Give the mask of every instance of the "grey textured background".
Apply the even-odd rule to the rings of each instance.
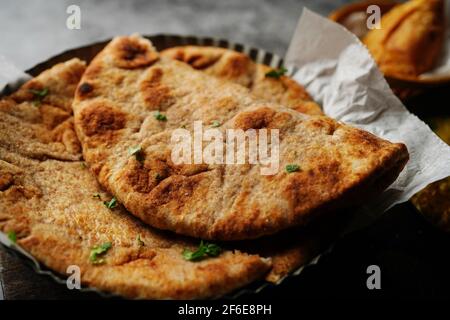
[[[259,0],[193,0],[189,1],[175,0],[121,0],[90,0],[0,0],[0,53],[22,69],[26,69],[64,50],[111,37],[115,35],[137,32],[144,34],[170,33],[220,37],[234,41],[253,45],[284,56],[287,47],[303,6],[325,15],[349,0],[283,0],[279,1]],[[68,16],[65,9],[72,4],[80,5],[81,11],[81,30],[70,30],[66,28],[66,20]]]

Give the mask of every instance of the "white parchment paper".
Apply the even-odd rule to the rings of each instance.
[[[355,225],[366,224],[397,203],[405,202],[414,194],[429,184],[450,175],[450,147],[434,134],[428,126],[405,108],[401,102],[393,93],[364,45],[352,34],[343,27],[304,8],[286,56],[286,63],[297,67],[294,77],[298,82],[304,85],[315,100],[322,104],[324,112],[329,116],[338,120],[361,128],[393,142],[402,142],[407,145],[410,156],[409,162],[397,180],[378,198],[374,199],[363,208],[364,214],[360,215],[361,221],[355,221]]]

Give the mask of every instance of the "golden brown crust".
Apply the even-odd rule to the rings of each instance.
[[[86,67],[85,63],[77,59],[73,59],[66,62],[58,64],[49,70],[44,71],[38,78],[32,79],[23,85],[21,88],[11,95],[11,98],[18,103],[31,102],[36,99],[31,90],[41,90],[47,88],[49,93],[40,101],[43,104],[48,104],[61,109],[69,113],[72,112],[71,104],[73,99],[74,92],[83,73]]]
[[[150,110],[165,110],[170,103],[171,96],[170,93],[170,89],[162,83],[162,78],[163,74],[162,70],[158,68],[154,68],[149,74],[146,79],[142,81],[139,88],[146,107]]]
[[[150,47],[148,42],[142,40],[137,37],[129,37],[123,41],[117,42],[114,51],[113,60],[116,65],[121,68],[128,69],[132,69],[145,67],[150,65],[155,62],[159,58],[155,51]]]
[[[423,73],[432,69],[440,55],[444,39],[445,29],[444,0],[412,0],[403,4],[396,6],[383,16],[381,20],[381,29],[374,29],[369,32],[364,39],[365,43],[381,69],[387,75],[409,77],[416,77]]]
[[[88,137],[96,135],[97,136],[102,135],[119,130],[124,128],[126,123],[126,114],[115,108],[110,106],[106,102],[97,102],[90,105],[88,108],[84,109],[80,116],[83,130]]]
[[[126,213],[122,207],[110,210],[103,205],[102,200],[109,200],[110,196],[101,190],[87,169],[83,169],[80,162],[65,162],[50,160],[39,162],[28,160],[0,149],[0,171],[7,171],[9,166],[14,166],[21,172],[14,174],[15,181],[0,193],[1,222],[0,229],[6,232],[15,231],[20,239],[17,243],[47,266],[64,276],[69,265],[78,265],[82,271],[82,282],[87,285],[133,298],[169,299],[187,299],[219,296],[255,280],[263,275],[269,267],[269,263],[256,256],[238,252],[226,251],[217,258],[196,262],[190,262],[183,259],[182,253],[185,248],[194,249],[198,242],[154,230],[141,224]],[[88,258],[92,247],[110,241],[113,247],[105,256],[105,264],[93,265]],[[142,247],[137,240],[138,236],[146,244]],[[94,194],[99,194],[101,199],[92,198]]]
[[[206,73],[211,75],[237,83],[249,88],[252,86],[253,76],[256,70],[256,64],[245,54],[222,48],[214,47],[190,46],[182,46],[180,47],[173,47],[162,51],[161,55],[187,63],[197,70],[201,70]]]
[[[51,69],[44,72],[37,78],[31,79],[13,94],[0,102],[0,129],[2,133],[0,137],[0,146],[28,157],[41,159],[48,158],[54,158],[68,160],[81,159],[81,148],[73,127],[71,104],[78,81],[86,68],[85,63],[77,59],[72,60],[56,65]],[[47,93],[42,97],[36,97],[32,90],[40,90]]]
[[[29,252],[38,260],[62,275],[66,275],[67,266],[79,265],[83,284],[132,298],[173,299],[188,299],[220,296],[264,276],[270,266],[270,260],[232,250],[225,250],[219,257],[197,262],[183,260],[182,252],[186,247],[194,251],[198,241],[155,230],[141,223],[127,213],[122,206],[112,209],[106,208],[102,201],[109,201],[112,197],[103,191],[89,171],[80,161],[45,160],[1,143],[0,148],[0,230],[4,232],[14,231],[17,235],[19,245]],[[53,113],[51,108],[42,109],[34,118],[36,106],[28,102],[17,103],[7,99],[0,102],[6,108],[0,109],[0,119],[15,118],[15,122],[5,120],[0,128],[0,136],[16,134],[17,124],[25,130],[35,126],[45,126],[46,113]],[[104,136],[107,132],[118,130],[124,123],[121,116],[103,109],[104,105],[98,103],[95,111],[102,111],[101,115],[87,108],[86,122],[90,125],[85,130],[95,136]],[[55,67],[32,81],[47,87],[46,75],[52,74],[51,82],[58,80],[53,71],[69,72],[74,65],[84,66],[78,59]],[[109,241],[113,245],[104,257],[106,263],[99,265],[92,264],[89,258],[92,247]],[[56,118],[53,124],[60,130],[58,134],[64,137],[67,132],[61,126],[71,126],[72,119]],[[66,160],[64,150],[56,150],[53,158]],[[30,137],[24,136],[20,138],[24,144],[33,142]],[[41,143],[43,148],[53,145],[51,141]],[[22,86],[22,94],[26,93]]]
[[[125,41],[123,37],[114,39],[91,64],[82,81],[95,81],[89,75],[89,69],[100,70],[96,77],[99,86],[95,99],[81,99],[77,96],[74,103],[75,121],[86,161],[93,166],[101,184],[118,197],[128,210],[150,225],[183,234],[206,239],[235,240],[262,237],[296,225],[304,225],[319,214],[357,203],[366,196],[377,194],[396,178],[409,157],[404,144],[394,144],[357,129],[344,125],[324,116],[308,116],[273,103],[256,100],[241,86],[206,75],[172,59],[162,57],[150,67],[129,72],[109,63],[118,42]],[[200,120],[207,124],[215,120],[221,124],[221,131],[230,128],[276,128],[280,130],[280,170],[274,176],[261,176],[260,165],[207,165],[201,168],[196,165],[185,165],[182,170],[171,163],[171,131],[182,126],[191,131],[195,120]],[[129,119],[119,138],[108,142],[107,148],[97,136],[89,136],[82,113],[98,101],[113,104]],[[158,73],[158,85],[169,87],[170,101],[161,101],[167,121],[157,121],[153,112],[145,106],[141,84],[153,76],[155,68]],[[144,156],[140,168],[136,169],[136,159],[128,155],[127,148],[140,145]],[[112,76],[131,84],[125,88],[107,82]],[[292,163],[300,165],[301,171],[290,174],[284,170],[285,166]],[[156,182],[151,179],[161,170],[164,178]],[[130,101],[121,100],[122,95],[133,97]],[[158,159],[161,167],[155,168],[154,159]]]
[[[256,98],[268,101],[276,102],[300,112],[312,115],[323,115],[321,109],[312,99],[305,89],[294,80],[286,76],[282,76],[277,79],[267,77],[266,74],[273,69],[263,64],[255,64],[247,55],[232,50],[215,47],[193,46],[181,46],[167,49],[162,51],[161,55],[185,62],[194,68],[202,71],[208,74],[240,84],[250,89],[250,91]]]

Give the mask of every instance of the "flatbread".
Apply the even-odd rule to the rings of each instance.
[[[85,168],[81,158],[79,142],[73,130],[73,120],[71,116],[71,100],[75,87],[85,68],[85,64],[76,59],[63,63],[56,65],[25,84],[13,94],[0,100],[1,154],[0,185],[1,229],[6,232],[14,230],[20,236],[19,244],[33,254],[37,259],[58,272],[64,275],[68,265],[74,264],[91,269],[85,257],[93,245],[101,242],[98,238],[80,249],[80,244],[76,243],[73,249],[71,237],[61,236],[67,229],[61,225],[72,226],[75,233],[87,233],[83,237],[90,237],[96,231],[76,222],[92,221],[93,225],[109,226],[111,218],[116,223],[116,216],[121,217],[114,230],[131,229],[130,233],[124,236],[133,239],[137,233],[143,240],[149,229],[128,216],[122,207],[109,211],[93,195],[99,194],[103,200],[108,200],[112,197],[103,191]],[[306,263],[328,245],[338,229],[328,230],[336,223],[324,223],[319,226],[313,226],[299,230],[294,230],[282,235],[244,243],[235,243],[228,245],[230,250],[239,249],[244,252],[255,254],[272,260],[272,267],[265,277],[268,281],[277,282],[298,267]],[[113,283],[108,279],[89,274],[82,279],[84,284],[132,297],[137,295],[130,295],[124,291],[136,285],[131,282],[127,288],[123,288],[123,284]],[[164,233],[151,229],[149,237],[180,243],[175,235]],[[30,90],[41,90],[49,87],[49,93],[36,105]],[[34,192],[45,195],[45,199],[32,204],[20,194],[29,194]],[[59,207],[70,208],[70,212],[76,212],[66,220],[54,217],[61,215],[61,210],[54,210],[56,200]],[[52,217],[52,223],[45,225],[34,220],[39,214],[44,218]],[[61,230],[51,244],[45,239],[52,234],[54,229]],[[60,244],[54,251],[47,250],[58,242]],[[191,246],[197,242],[189,240],[185,246]],[[20,207],[21,215],[12,212]],[[167,268],[171,268],[171,262],[167,261]],[[142,297],[155,297],[146,293]],[[57,159],[66,161],[54,161],[48,159]],[[18,203],[10,207],[10,202]],[[117,276],[118,281],[122,281],[121,276]],[[104,285],[99,285],[99,281],[104,281]],[[116,237],[115,232],[108,236]],[[184,247],[182,242],[177,249]],[[36,249],[35,241],[40,243]],[[124,278],[129,276],[124,271]]]
[[[343,207],[353,206],[368,198],[378,194],[394,181],[408,160],[406,146],[385,141],[369,133],[343,124],[323,116],[309,116],[273,103],[257,100],[242,86],[194,70],[185,64],[159,55],[149,41],[138,36],[115,38],[91,63],[82,78],[74,99],[75,127],[81,142],[84,156],[101,185],[118,198],[130,212],[152,226],[203,239],[232,240],[250,239],[272,234],[290,227],[304,225],[313,219]],[[259,165],[175,165],[171,159],[171,135],[174,129],[183,127],[192,131],[194,120],[200,120],[205,124],[219,122],[221,130],[230,129],[264,128],[280,130],[280,171],[274,176],[261,176]],[[288,173],[283,169],[292,162],[302,168],[296,173]],[[128,149],[140,146],[142,159],[130,155]],[[168,120],[160,122],[155,115],[158,109]]]
[[[3,114],[0,118],[0,146],[26,157],[38,159],[55,158],[62,160],[81,160],[81,147],[73,127],[73,121],[71,103],[73,99],[73,94],[85,69],[86,65],[75,58],[44,72],[37,78],[29,81],[13,94],[0,100],[0,110]],[[39,90],[48,89],[48,93],[41,98],[34,95],[33,90]]]
[[[318,104],[314,102],[303,86],[287,76],[281,76],[278,80],[265,75],[273,69],[263,64],[254,63],[247,55],[236,51],[217,47],[203,46],[179,46],[163,50],[160,54],[186,63],[198,70],[210,75],[236,83],[248,88],[255,98],[278,103],[303,113],[313,115],[323,115],[322,111]],[[266,280],[274,283],[278,282],[294,270],[305,264],[322,252],[334,241],[347,220],[333,216],[332,219],[326,220],[322,219],[312,225],[305,228],[297,228],[281,234],[235,244],[237,248],[266,257],[270,257],[272,261],[272,268],[266,276]]]
[[[78,142],[64,139],[71,132],[70,104],[74,91],[85,65],[76,58],[65,63],[57,65],[27,83],[13,95],[0,101],[0,136],[2,140],[0,144],[0,230],[4,232],[15,232],[18,239],[17,243],[43,264],[65,276],[68,266],[75,265],[80,268],[82,284],[133,298],[172,299],[188,299],[220,296],[264,276],[270,267],[270,260],[232,250],[226,250],[217,257],[195,262],[185,261],[181,252],[185,249],[195,250],[199,241],[156,230],[144,225],[126,212],[121,205],[109,210],[102,202],[111,200],[111,196],[102,190],[82,161],[77,150],[71,148]],[[109,242],[113,245],[102,257],[104,264],[93,264],[90,260],[91,248]],[[37,106],[34,95],[28,95],[30,88],[48,89],[48,93]],[[55,134],[55,130],[64,124],[65,130],[60,134]],[[55,120],[53,114],[65,114]],[[12,139],[9,143],[4,137]]]
[[[167,49],[162,51],[160,56],[166,56],[187,63],[196,69],[216,77],[234,82],[248,88],[255,98],[278,103],[285,106],[306,114],[315,115],[324,115],[319,105],[313,101],[311,97],[304,88],[294,80],[284,75],[277,78],[267,77],[268,72],[275,70],[267,65],[255,63],[245,54],[231,50],[217,47],[201,46],[180,46]]]

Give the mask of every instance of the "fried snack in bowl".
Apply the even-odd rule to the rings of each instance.
[[[450,176],[444,179],[433,183],[429,185],[424,189],[418,193],[412,198],[412,202],[415,206],[432,224],[445,231],[450,232]],[[448,118],[437,118],[431,120],[432,126],[437,135],[447,143],[450,144],[450,117]]]
[[[395,1],[385,0],[371,0],[352,3],[338,9],[329,15],[330,19],[342,25],[361,39],[367,46],[380,68],[393,91],[400,99],[405,100],[430,90],[450,83],[450,75],[445,68],[441,68],[441,58],[444,50],[446,21],[444,14],[444,2],[440,0],[414,0],[401,4]],[[368,18],[375,13],[368,6],[376,6],[380,9],[381,17],[381,29],[370,30],[367,24]]]
[[[398,76],[406,78],[414,78],[425,72],[430,71],[435,65],[441,53],[444,40],[445,28],[444,5],[443,0],[413,0],[395,7],[382,17],[381,22],[381,29],[373,29],[364,37],[363,41],[367,46],[382,71],[385,75]]]
[[[368,16],[367,10],[369,6],[374,5],[378,6],[382,15],[386,13],[398,4],[398,2],[391,0],[366,0],[359,2],[351,3],[343,6],[334,11],[329,15],[329,19],[330,19],[342,25],[361,39],[370,31],[366,23]]]

